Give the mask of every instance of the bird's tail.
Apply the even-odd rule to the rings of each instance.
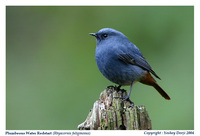
[[[160,94],[161,95],[166,99],[169,100],[171,99],[165,91],[155,82],[153,85],[153,86]]]
[[[151,73],[147,73],[145,78],[143,78],[140,82],[147,85],[153,86],[160,94],[162,96],[166,99],[169,100],[171,99],[168,95],[156,82],[150,74]]]

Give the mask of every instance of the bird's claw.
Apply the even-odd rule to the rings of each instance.
[[[105,88],[108,89],[115,87],[112,85],[110,85]]]
[[[107,89],[114,88],[115,90],[119,91],[121,87],[121,85],[118,86],[114,85],[116,86],[110,85],[105,88]]]
[[[121,86],[120,84],[119,86],[115,86],[114,89],[118,91],[120,90]]]
[[[129,96],[126,96],[122,97],[113,97],[116,98],[123,99],[121,102],[121,103],[125,101],[129,101],[130,103],[134,105],[134,101],[133,103],[129,98]]]

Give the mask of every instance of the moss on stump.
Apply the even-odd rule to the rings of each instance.
[[[126,96],[127,94],[125,90],[120,90],[118,91],[116,87],[108,87],[100,94],[100,98],[94,103],[93,107],[90,111],[85,121],[79,125],[78,124],[78,129],[81,130],[151,130],[152,128],[150,119],[148,113],[144,105],[139,106],[131,104],[129,101],[125,101],[121,103],[122,99],[116,98],[113,97],[119,97]]]

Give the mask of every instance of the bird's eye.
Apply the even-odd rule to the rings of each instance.
[[[107,34],[103,34],[103,36],[105,39],[108,35]]]

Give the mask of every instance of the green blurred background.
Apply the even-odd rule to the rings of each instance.
[[[157,7],[151,6],[130,6],[124,7],[104,6],[71,6],[53,7],[43,6],[38,7],[30,6],[8,6],[6,9],[6,129],[16,130],[21,129],[37,130],[41,129],[46,130],[76,130],[78,124],[82,123],[86,118],[95,101],[99,98],[100,93],[109,85],[115,85],[104,78],[97,68],[95,60],[95,52],[96,42],[95,38],[90,36],[89,33],[96,32],[101,28],[110,27],[120,31],[126,35],[130,40],[138,46],[147,60],[162,80],[157,80],[158,84],[168,93],[172,100],[168,101],[164,99],[159,94],[154,88],[138,83],[134,85],[131,99],[138,105],[145,105],[152,121],[152,126],[154,130],[190,130],[194,129],[194,7],[190,6],[181,7],[175,6],[168,7],[162,6]],[[129,87],[122,88],[129,90]]]

